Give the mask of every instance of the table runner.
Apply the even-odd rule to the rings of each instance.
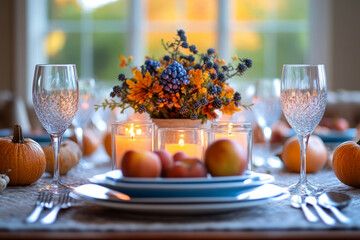
[[[83,202],[79,202],[67,210],[61,210],[56,222],[51,225],[43,225],[38,223],[27,224],[23,221],[33,209],[37,196],[37,190],[51,181],[51,176],[44,175],[38,182],[28,186],[8,187],[0,196],[0,231],[53,231],[106,232],[110,231],[123,232],[173,232],[196,231],[222,231],[265,230],[324,230],[331,229],[360,230],[360,189],[349,187],[341,183],[334,174],[331,168],[327,166],[320,172],[308,175],[309,181],[324,186],[327,191],[333,191],[344,192],[352,196],[352,203],[342,211],[353,219],[353,225],[347,226],[340,224],[333,226],[327,226],[321,222],[315,223],[310,223],[305,220],[301,210],[292,208],[288,199],[277,202],[272,202],[254,207],[243,209],[229,213],[212,215],[176,216],[166,216],[151,214],[127,213],[123,211],[100,207]],[[75,185],[87,183],[87,178],[110,170],[110,164],[106,163],[90,169],[85,169],[82,164],[74,168],[62,179],[66,182]],[[275,177],[275,184],[285,187],[298,181],[299,174],[289,172],[281,170],[271,170],[271,174]],[[107,157],[100,153],[100,160],[107,161]],[[255,171],[264,171],[262,168]]]

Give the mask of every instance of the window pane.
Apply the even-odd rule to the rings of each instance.
[[[66,34],[60,31],[56,31],[47,35],[45,43],[47,55],[50,63],[55,63],[64,64],[69,63],[76,64],[78,72],[80,74],[79,68],[81,67],[80,62],[81,64],[80,57],[80,34],[76,33],[72,34]]]
[[[217,12],[218,7],[217,5],[218,1],[216,0],[188,0],[186,1],[187,7],[187,20],[216,20],[218,11]]]
[[[309,4],[307,0],[296,1],[292,0],[278,0],[278,19],[296,20],[300,20],[307,19],[308,15],[308,12]]]
[[[109,3],[94,9],[93,15],[93,19],[105,20],[118,19],[126,19],[128,16],[129,10],[128,12],[129,6],[129,1],[127,0],[118,0],[115,2]]]
[[[119,73],[121,72],[125,73],[131,71],[126,69],[121,69],[119,66],[119,56],[122,55],[126,57],[126,50],[125,46],[126,40],[126,35],[124,34],[98,33],[100,34],[94,34],[94,76],[96,80],[104,81],[112,81],[116,80]]]
[[[151,33],[147,35],[148,41],[148,49],[146,55],[152,57],[159,58],[167,54],[168,54],[164,49],[161,43],[161,39],[164,39],[164,42],[172,42],[175,36],[176,31],[169,33]],[[216,48],[217,44],[216,33],[198,33],[186,32],[187,40],[190,45],[194,44],[200,53],[205,53],[208,48]],[[186,54],[190,54],[190,51],[187,49],[181,49]]]
[[[234,47],[234,53],[240,58],[249,58],[253,60],[253,65],[251,69],[245,73],[242,77],[242,81],[246,80],[259,78],[264,76],[264,34],[257,33],[253,32],[254,33],[241,33],[233,34],[232,39],[232,43]]]
[[[80,19],[81,15],[81,7],[76,0],[52,0],[48,2],[49,12],[49,19],[56,20],[71,20]]]
[[[266,11],[270,11],[266,8],[267,6],[267,4],[266,4],[268,0],[234,0],[233,2],[233,6],[234,16],[236,20],[261,20],[265,19],[266,13]]]
[[[176,1],[174,0],[148,0],[147,2],[146,0],[148,18],[150,20],[161,20],[172,21],[176,19],[176,11],[182,9],[176,9]]]
[[[277,47],[278,51],[277,65],[278,73],[281,77],[281,73],[283,64],[299,64],[304,63],[308,47],[308,33],[282,33],[278,35]]]

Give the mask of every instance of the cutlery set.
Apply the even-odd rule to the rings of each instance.
[[[61,209],[65,209],[71,206],[73,201],[69,194],[71,193],[69,192],[65,192],[59,195],[55,202],[53,193],[49,192],[40,192],[33,211],[25,220],[26,223],[33,223],[37,222],[41,214],[44,209],[45,208],[50,210],[50,212],[45,215],[39,222],[43,224],[50,224],[54,223],[60,210]]]
[[[321,194],[318,198],[312,196],[305,196],[293,195],[291,198],[291,206],[295,208],[302,209],[306,219],[310,222],[319,222],[319,217],[327,225],[331,226],[336,224],[336,220],[332,217],[334,216],[340,223],[348,225],[352,223],[351,219],[344,215],[339,209],[340,208],[345,207],[349,204],[351,199],[348,195],[342,193],[334,192],[329,192]],[[311,206],[315,211],[318,214],[316,215],[312,212],[308,206]],[[329,215],[329,213],[323,209],[330,210],[333,216]]]

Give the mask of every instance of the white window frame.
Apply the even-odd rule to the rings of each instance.
[[[46,63],[47,61],[42,42],[43,43],[48,29],[56,28],[56,24],[64,24],[53,21],[50,25],[47,19],[47,0],[26,1],[20,0],[15,0],[15,37],[16,41],[15,56],[15,78],[16,84],[15,95],[22,96],[27,104],[32,105],[32,94],[31,94],[33,74],[36,63]],[[331,5],[331,1],[323,0],[310,1],[310,20],[313,24],[310,27],[310,48],[308,53],[304,53],[306,57],[306,61],[310,63],[324,63],[327,68],[331,68],[331,30],[329,24]],[[230,60],[230,34],[234,32],[241,32],[241,24],[248,24],[262,32],[269,32],[276,31],[280,24],[285,24],[285,28],[297,31],[303,31],[304,25],[300,23],[291,21],[274,24],[271,22],[259,23],[255,21],[239,21],[231,22],[232,17],[229,14],[229,10],[232,6],[232,0],[218,0],[218,18],[215,28],[211,31],[218,31],[218,45],[217,47],[220,57],[226,60]],[[144,1],[140,0],[131,0],[128,28],[121,27],[126,30],[129,29],[128,34],[129,51],[128,54],[134,57],[134,63],[138,65],[142,64],[144,55],[144,39],[147,32],[163,32],[164,29],[158,29],[156,22],[145,22],[146,16],[144,16]],[[276,42],[267,39],[265,49],[265,61],[269,64],[265,68],[265,75],[270,76],[274,75],[274,66],[270,63],[277,63],[274,59],[276,52],[275,46]],[[81,61],[88,64],[82,64],[81,71],[83,77],[92,77],[93,70],[92,65],[93,57],[91,52],[87,51],[82,51]],[[212,24],[194,21],[190,26],[183,23],[177,23],[180,27],[184,27],[188,31],[196,30],[202,32],[204,24]],[[92,46],[92,38],[83,38],[82,42],[82,46],[85,50]],[[92,23],[86,21],[82,23],[82,31],[86,32]],[[183,0],[177,0],[177,4],[184,4]],[[165,30],[170,27],[173,32],[174,25],[165,27]],[[332,78],[328,70],[327,75],[328,80]],[[269,0],[267,4],[273,4],[275,0]],[[329,87],[331,87],[331,81],[329,81]],[[83,67],[90,66],[90,68]]]

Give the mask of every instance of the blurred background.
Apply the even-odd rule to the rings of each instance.
[[[0,70],[2,78],[0,82],[0,128],[11,127],[14,121],[21,122],[28,117],[30,129],[34,116],[29,109],[32,107],[31,88],[35,65],[39,63],[73,63],[77,65],[79,79],[95,78],[98,91],[108,88],[116,84],[118,74],[124,70],[119,68],[119,56],[133,56],[135,65],[143,64],[145,56],[159,57],[164,54],[160,39],[171,40],[177,29],[185,29],[189,44],[195,44],[201,53],[211,47],[217,49],[217,53],[227,61],[235,55],[252,59],[254,64],[252,69],[240,79],[233,79],[231,84],[244,93],[245,98],[247,86],[260,78],[280,78],[283,64],[325,63],[329,91],[329,104],[334,106],[334,110],[328,109],[329,114],[347,117],[352,127],[360,121],[359,95],[360,85],[358,70],[360,63],[360,15],[360,1],[355,0],[164,0],[3,0],[0,3],[0,21],[2,25],[0,43]],[[339,107],[343,102],[347,103],[348,108]],[[12,115],[12,121],[4,121]],[[335,112],[341,110],[345,113]]]

